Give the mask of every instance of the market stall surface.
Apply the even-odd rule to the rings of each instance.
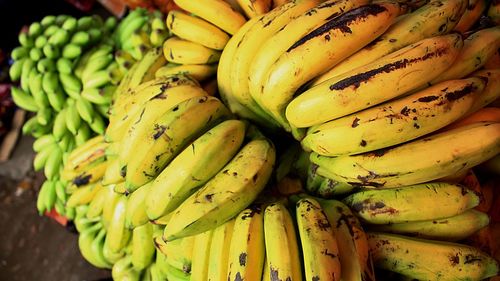
[[[84,260],[78,249],[78,236],[70,226],[65,227],[48,217],[38,215],[36,208],[36,195],[44,179],[42,173],[35,173],[32,169],[32,161],[35,155],[31,148],[33,139],[24,136],[18,144],[10,160],[0,164],[0,280],[19,281],[28,281],[35,280],[44,281],[48,280],[85,281],[107,280],[110,276],[110,271],[97,269]]]

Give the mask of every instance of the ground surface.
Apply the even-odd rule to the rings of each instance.
[[[37,193],[44,179],[42,174],[33,172],[31,165],[34,154],[31,148],[33,139],[24,136],[17,145],[11,160],[0,164],[0,281],[30,281],[34,280],[43,281],[87,281],[106,280],[110,275],[110,271],[100,270],[87,263],[80,254],[77,244],[78,236],[49,217],[42,217],[38,215],[35,205]]]

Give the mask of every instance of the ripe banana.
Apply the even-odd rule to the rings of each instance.
[[[159,68],[155,74],[156,78],[164,76],[178,75],[181,74],[189,76],[200,82],[204,81],[210,78],[216,74],[217,70],[217,64],[183,64],[185,65],[179,64],[169,64],[165,66],[160,68]]]
[[[458,215],[478,205],[480,201],[479,195],[463,186],[452,184],[436,182],[428,183],[408,186],[390,189],[376,190],[366,190],[352,194],[343,200],[362,221],[372,224],[382,224],[399,223],[416,221],[440,219]],[[434,207],[439,205],[439,209]]]
[[[457,215],[445,218],[439,219],[390,224],[376,225],[368,226],[369,230],[373,231],[400,234],[429,239],[449,241],[459,241],[468,237],[489,224],[489,219],[488,215],[477,210],[471,209]]]
[[[500,3],[497,1],[490,1],[489,8],[488,6],[487,14],[490,19],[497,24],[500,24]]]
[[[120,171],[120,166],[118,157],[112,157],[108,156],[107,158],[108,164],[105,172],[101,181],[103,185],[107,185],[114,184],[123,183],[125,179],[121,176]]]
[[[225,280],[235,281],[240,280],[260,280],[262,275],[265,258],[265,249],[263,217],[263,211],[262,206],[255,205],[248,208],[239,213],[234,222],[232,237],[230,242],[227,269],[227,277]],[[225,247],[228,247],[227,243]]]
[[[497,275],[499,270],[499,265],[494,259],[476,248],[465,245],[453,243],[413,238],[392,234],[378,233],[368,233],[368,240],[375,265],[380,268],[392,271],[420,280],[481,280]]]
[[[451,124],[443,129],[443,131],[449,130],[468,125],[479,122],[491,122],[500,123],[500,108],[494,107],[485,107]]]
[[[135,270],[139,271],[143,270],[147,267],[152,263],[155,252],[155,247],[153,241],[153,225],[149,223],[144,224],[133,229],[132,235],[132,239],[131,243],[132,247],[132,254],[131,252],[132,260],[132,264]]]
[[[214,50],[206,47],[200,44],[185,40],[179,38],[174,36],[166,40],[163,45],[163,52],[167,61],[174,63],[183,64],[208,64],[218,62],[221,54],[220,51]]]
[[[166,21],[167,26],[171,33],[182,39],[203,45],[208,48],[218,50],[223,50],[229,39],[229,35],[217,27],[202,19],[184,13],[180,11],[173,10],[169,12]]]
[[[302,250],[304,268],[306,280],[341,280],[341,268],[338,243],[343,243],[344,241],[337,242],[337,238],[334,234],[333,228],[321,206],[314,198],[302,198],[296,204],[296,217]]]
[[[487,1],[483,0],[476,0],[474,1],[469,1],[466,9],[457,25],[455,26],[454,30],[459,32],[463,34],[470,30],[479,19],[487,7]]]
[[[195,236],[194,241],[194,249],[192,257],[191,280],[208,280],[207,273],[208,275],[208,269],[210,254],[211,243],[212,243],[213,232],[214,231],[210,230],[199,234]]]
[[[239,5],[243,10],[245,14],[248,18],[253,18],[264,14],[268,12],[272,9],[272,0],[237,0],[237,1]]]
[[[220,281],[224,281],[228,280],[228,263],[230,252],[229,244],[231,246],[234,230],[233,232],[235,221],[234,219],[223,223],[225,224],[220,225],[213,230],[212,241],[210,246],[209,263],[208,262],[207,278],[206,280]]]
[[[264,227],[266,251],[266,261],[270,276],[262,279],[270,278],[268,280],[302,280],[301,263],[299,255],[299,248],[294,225],[293,220],[289,212],[282,203],[272,203],[264,210]]]
[[[111,219],[107,228],[107,232],[106,241],[108,247],[110,251],[115,253],[119,252],[128,244],[131,233],[131,231],[127,229],[125,225],[126,211],[127,201],[127,197],[123,195],[120,195],[117,200],[113,210]]]
[[[236,11],[226,2],[222,0],[201,0],[194,2],[190,0],[173,0],[180,8],[198,16],[203,19],[215,25],[230,34],[235,34],[238,30],[246,21],[246,20],[240,13]]]
[[[242,121],[234,120],[229,120],[221,123],[208,131],[192,143],[177,156],[172,161],[158,176],[151,184],[150,192],[145,199],[146,212],[150,220],[155,220],[163,215],[173,211],[199,188],[207,182],[227,164],[239,150],[245,135],[245,125]]]
[[[286,118],[294,127],[307,127],[320,124],[358,111],[397,97],[405,93],[421,87],[444,71],[454,62],[462,47],[463,42],[459,34],[452,34],[429,38],[405,47],[400,50],[378,59],[371,63],[327,80],[310,88],[291,101],[286,109]],[[313,111],[316,114],[308,114]]]
[[[105,143],[102,135],[98,135],[86,141],[84,144],[79,146],[70,153],[69,155],[64,169],[77,172],[85,170],[86,166],[94,162],[99,159],[102,159],[105,155],[105,151],[108,146],[108,143]]]
[[[337,119],[325,123],[318,126],[311,127],[306,136],[301,142],[304,147],[312,150],[321,155],[332,156],[347,154],[351,155],[376,150],[403,143],[433,132],[459,119],[467,114],[484,89],[486,82],[478,78],[469,78],[458,80],[448,80],[408,96]]]
[[[372,62],[384,56],[423,39],[449,33],[456,26],[465,10],[468,3],[468,0],[449,0],[443,1],[439,0],[429,2],[425,5],[414,11],[404,16],[392,25],[384,34],[368,45],[315,79],[313,86],[331,78]]]
[[[319,155],[315,153],[311,153],[311,161],[319,166],[317,173],[334,180],[341,186],[368,186],[389,188],[416,184],[429,181],[456,173],[461,170],[470,168],[487,160],[500,152],[500,124],[496,123],[482,122],[459,128],[412,141],[392,148],[353,156],[342,156],[334,158]]]
[[[134,229],[138,227],[148,223],[149,220],[146,211],[147,204],[145,199],[146,199],[151,190],[151,182],[138,188],[136,191],[129,195],[129,199],[127,200],[127,204],[125,218],[125,226],[131,229]]]
[[[496,100],[500,99],[500,69],[492,69],[488,70],[484,69],[485,70],[480,70],[475,72],[470,75],[472,77],[478,77],[484,80],[488,80],[485,88],[475,101],[473,106],[469,110],[470,113],[474,112],[490,104]]]
[[[382,34],[390,25],[401,11],[399,4],[384,2],[358,7],[330,20],[312,31],[297,41],[288,49],[286,53],[282,54],[269,70],[262,87],[260,100],[262,104],[286,129],[291,130],[285,115],[285,108],[292,98],[296,90],[304,84],[354,53]],[[323,52],[324,49],[329,49],[329,52]]]
[[[154,240],[155,246],[162,254],[166,256],[166,261],[168,264],[176,269],[188,274],[191,272],[192,262],[192,257],[194,249],[194,240],[195,236],[187,237],[173,241],[165,242],[160,235],[153,238]]]
[[[174,212],[166,228],[164,236],[167,241],[204,232],[227,221],[249,205],[257,196],[264,187],[271,176],[271,172],[275,161],[275,151],[274,147],[270,141],[263,139],[251,141],[242,148],[228,164],[200,189],[181,204]]]
[[[111,268],[111,266],[102,255],[102,251],[100,247],[104,240],[105,231],[102,228],[102,223],[96,223],[96,224],[80,233],[79,235],[78,242],[79,248],[82,255],[86,260],[94,266],[101,268]]]
[[[217,99],[213,97],[194,97],[179,104],[151,123],[140,123],[147,128],[144,133],[134,138],[138,141],[134,143],[129,147],[122,147],[122,149],[135,149],[135,154],[128,159],[126,170],[126,182],[127,190],[133,190],[147,182],[153,180],[177,154],[181,152],[187,145],[212,127],[221,122],[229,117],[229,113],[225,106]],[[136,132],[143,132],[139,128]]]

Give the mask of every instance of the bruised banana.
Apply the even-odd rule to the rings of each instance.
[[[377,59],[423,39],[449,33],[456,25],[460,19],[468,3],[468,0],[439,0],[429,2],[425,5],[410,13],[405,15],[390,27],[384,34],[368,45],[315,79],[312,85],[316,85],[326,80],[372,62]]]
[[[172,161],[151,183],[150,191],[145,199],[146,212],[150,220],[154,220],[165,214],[172,212],[186,199],[215,175],[221,169],[229,162],[238,151],[243,141],[245,134],[245,125],[242,121],[234,120],[229,120],[221,123],[211,129],[197,139],[172,160]]]
[[[174,212],[165,230],[164,237],[168,241],[183,237],[200,233],[206,231],[227,221],[249,205],[257,196],[264,187],[271,176],[275,160],[275,150],[273,144],[266,139],[252,140],[244,146],[225,167],[201,188],[182,203]]]
[[[462,47],[463,41],[457,33],[429,38],[403,48],[400,50],[378,59],[371,63],[327,80],[308,89],[290,102],[286,109],[286,118],[292,125],[300,128],[312,126],[350,114],[402,95],[407,92],[421,87],[444,71],[454,62]],[[305,112],[315,112],[315,114],[305,114]]]
[[[470,30],[479,19],[487,7],[487,1],[483,0],[477,0],[475,1],[469,1],[467,7],[459,21],[455,27],[454,30],[459,32],[463,34]]]
[[[366,190],[352,194],[343,200],[363,222],[373,224],[386,224],[438,219],[459,215],[465,211],[479,205],[480,199],[478,195],[465,187],[453,184],[434,182],[390,189],[376,190]]]
[[[368,239],[375,266],[402,274],[406,276],[420,280],[482,280],[497,275],[499,270],[499,265],[494,259],[478,249],[470,246],[447,242],[413,238],[392,234],[369,232]]]
[[[466,115],[485,87],[486,82],[478,77],[458,80],[448,80],[408,96],[337,119],[325,123],[318,126],[311,127],[306,136],[301,142],[304,147],[312,150],[321,155],[334,156],[347,154],[351,155],[380,149],[406,142],[435,131],[457,120]]]
[[[404,186],[426,182],[454,174],[461,170],[473,167],[491,158],[500,152],[500,123],[480,122],[441,133],[435,134],[387,149],[351,156],[342,156],[333,158],[311,153],[311,161],[319,166],[317,172],[321,175],[332,179],[340,186],[367,186],[385,188]]]

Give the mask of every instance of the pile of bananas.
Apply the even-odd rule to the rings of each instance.
[[[55,63],[55,84],[70,97],[59,108],[50,131],[37,130],[35,169],[45,165],[47,179],[39,194],[39,211],[55,205],[57,211],[73,220],[80,234],[78,243],[83,257],[96,267],[111,269],[114,280],[413,280],[482,280],[499,274],[499,264],[488,250],[482,251],[473,240],[490,231],[491,197],[473,175],[478,166],[500,175],[500,6],[498,1],[475,0],[389,1],[347,0],[235,0],[173,0],[182,10],[172,10],[165,16],[142,9],[133,10],[119,24],[110,19],[106,38],[85,49],[81,59],[74,59],[69,71],[79,88],[61,78],[59,63]],[[21,88],[16,89],[14,100],[37,111],[36,122],[43,116],[41,100],[31,89],[31,70],[25,73],[23,64],[20,71]],[[49,148],[64,145],[55,165],[49,164],[54,154]],[[78,140],[80,125],[96,132]],[[80,99],[90,104],[88,115],[78,108]],[[96,112],[101,112],[102,124],[93,126]],[[72,106],[80,123],[70,119]],[[42,90],[45,83],[44,71],[41,75]],[[16,62],[26,58],[20,52]]]

